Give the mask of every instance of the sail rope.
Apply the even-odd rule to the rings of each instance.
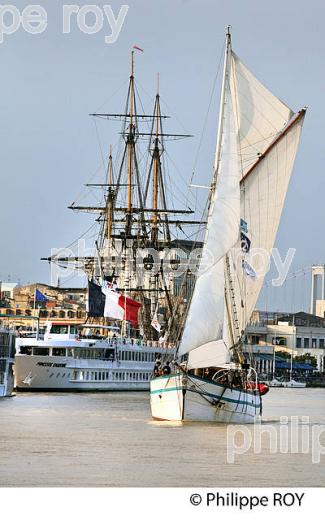
[[[208,119],[211,110],[212,104],[214,98],[217,82],[221,69],[224,54],[225,44],[224,42],[221,50],[216,73],[213,82],[209,99],[208,105],[204,119],[202,129],[200,133],[200,136],[198,145],[194,159],[190,184],[192,184],[195,175],[200,153],[201,151],[204,135],[205,137],[207,127]]]

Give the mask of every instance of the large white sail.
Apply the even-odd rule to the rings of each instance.
[[[237,134],[239,142],[238,158],[240,162],[240,213],[250,249],[246,253],[242,251],[241,236],[231,251],[224,247],[218,263],[210,270],[198,277],[179,352],[181,354],[189,352],[188,368],[218,366],[229,360],[229,349],[239,340],[254,309],[263,283],[270,253],[273,248],[290,179],[294,164],[304,118],[304,110],[294,115],[291,109],[264,87],[240,61],[235,54],[231,52],[231,65],[229,69],[229,85],[226,81],[226,97],[230,94],[227,89],[230,84],[232,104],[227,103],[228,110],[233,106],[236,131],[232,128],[233,135]],[[223,222],[208,218],[208,233],[205,247],[209,246],[209,236],[217,251],[222,236]],[[219,172],[219,183],[231,171],[227,165],[224,170]],[[227,252],[229,260],[225,278],[224,256]],[[224,153],[225,137],[221,144],[221,160]],[[215,204],[217,209],[219,190],[218,182]],[[227,214],[218,213],[218,219],[224,219]],[[223,127],[224,132],[229,131],[229,123]],[[228,204],[233,206],[233,201],[229,196]],[[235,202],[234,214],[238,211]],[[232,289],[233,300],[230,294],[230,285]],[[231,121],[232,117],[228,112],[227,116]],[[225,293],[227,306],[224,300]]]
[[[244,235],[249,239],[250,251],[245,254],[241,251],[241,240],[230,254],[230,269],[236,305],[239,331],[243,332],[255,307],[268,267],[268,263],[275,240],[288,187],[294,164],[304,118],[304,110],[295,115],[291,109],[264,87],[239,59],[236,54],[232,52],[230,84],[239,139],[242,171],[241,188],[241,216],[247,229]]]
[[[224,271],[224,256],[237,242],[239,234],[240,212],[240,171],[238,141],[230,90],[228,72],[226,74],[224,88],[224,104],[220,154],[218,154],[218,172],[216,189],[212,197],[200,268],[191,302],[179,351],[179,356],[204,345],[208,345],[221,339],[223,335],[224,313],[224,290],[225,286]]]
[[[247,254],[242,253],[240,241],[230,254],[235,297],[238,314],[240,331],[244,330],[254,309],[264,281],[265,275],[269,267],[270,256],[273,248],[290,179],[292,173],[304,118],[304,110],[295,116],[287,128],[251,171],[244,177],[241,183],[241,215],[247,226],[247,236],[250,242],[250,250]],[[244,260],[246,268],[241,264]]]
[[[230,83],[233,100],[233,105],[235,109],[240,145],[241,162],[244,175],[267,148],[270,144],[284,128],[293,115],[292,110],[288,107],[265,87],[259,81],[239,59],[236,54],[232,51]]]

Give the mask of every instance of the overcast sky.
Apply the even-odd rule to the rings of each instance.
[[[284,255],[289,247],[295,247],[297,251],[291,270],[325,261],[325,245],[323,229],[325,219],[324,126],[324,33],[325,5],[322,0],[274,0],[270,2],[254,0],[125,0],[129,9],[117,41],[111,45],[104,42],[111,32],[106,17],[102,31],[92,35],[83,34],[76,25],[76,17],[71,17],[71,34],[62,35],[62,5],[70,2],[38,0],[48,13],[48,28],[40,35],[30,35],[22,29],[11,35],[4,35],[4,42],[0,46],[1,79],[0,96],[0,160],[1,236],[0,279],[25,282],[49,281],[49,267],[39,261],[41,256],[48,255],[52,247],[63,247],[69,244],[91,225],[91,217],[71,212],[66,207],[74,200],[81,202],[80,195],[83,184],[93,176],[101,162],[101,154],[98,138],[104,151],[117,142],[118,123],[99,122],[97,134],[93,120],[87,115],[99,108],[116,112],[124,106],[125,91],[129,73],[129,51],[134,43],[144,48],[144,53],[137,56],[136,74],[146,110],[150,110],[155,89],[156,73],[160,72],[162,97],[175,122],[168,122],[168,129],[195,134],[194,139],[170,145],[169,154],[175,163],[175,173],[182,172],[183,182],[190,180],[223,44],[225,25],[232,24],[233,47],[242,59],[263,83],[296,111],[306,104],[308,108],[302,140],[289,190],[276,245]],[[211,175],[217,120],[217,92],[209,114],[193,182],[207,183]],[[110,3],[115,14],[119,12],[122,1],[95,1],[99,7]],[[24,1],[11,2],[21,11],[28,3]],[[93,3],[88,1],[71,2],[80,6]]]

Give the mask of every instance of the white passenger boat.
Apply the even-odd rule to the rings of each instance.
[[[15,350],[14,345],[14,339],[15,337],[13,331],[4,328],[0,328],[0,398],[10,396],[12,392],[13,388],[14,379],[13,374],[14,354]]]
[[[17,389],[24,390],[94,390],[98,391],[125,390],[148,390],[156,359],[161,358],[162,363],[175,355],[172,346],[156,342],[144,342],[139,339],[115,338],[84,338],[80,336],[80,328],[72,324],[68,325],[55,322],[49,322],[43,339],[31,338],[16,338],[16,361],[15,372]]]

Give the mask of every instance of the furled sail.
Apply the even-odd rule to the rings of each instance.
[[[179,350],[179,356],[199,347],[214,344],[223,337],[224,312],[224,290],[225,286],[224,271],[224,256],[237,242],[239,234],[240,212],[240,171],[238,142],[228,76],[227,74],[225,81],[223,122],[222,126],[221,147],[218,164],[217,184],[211,202],[205,239],[200,267],[188,314]]]

